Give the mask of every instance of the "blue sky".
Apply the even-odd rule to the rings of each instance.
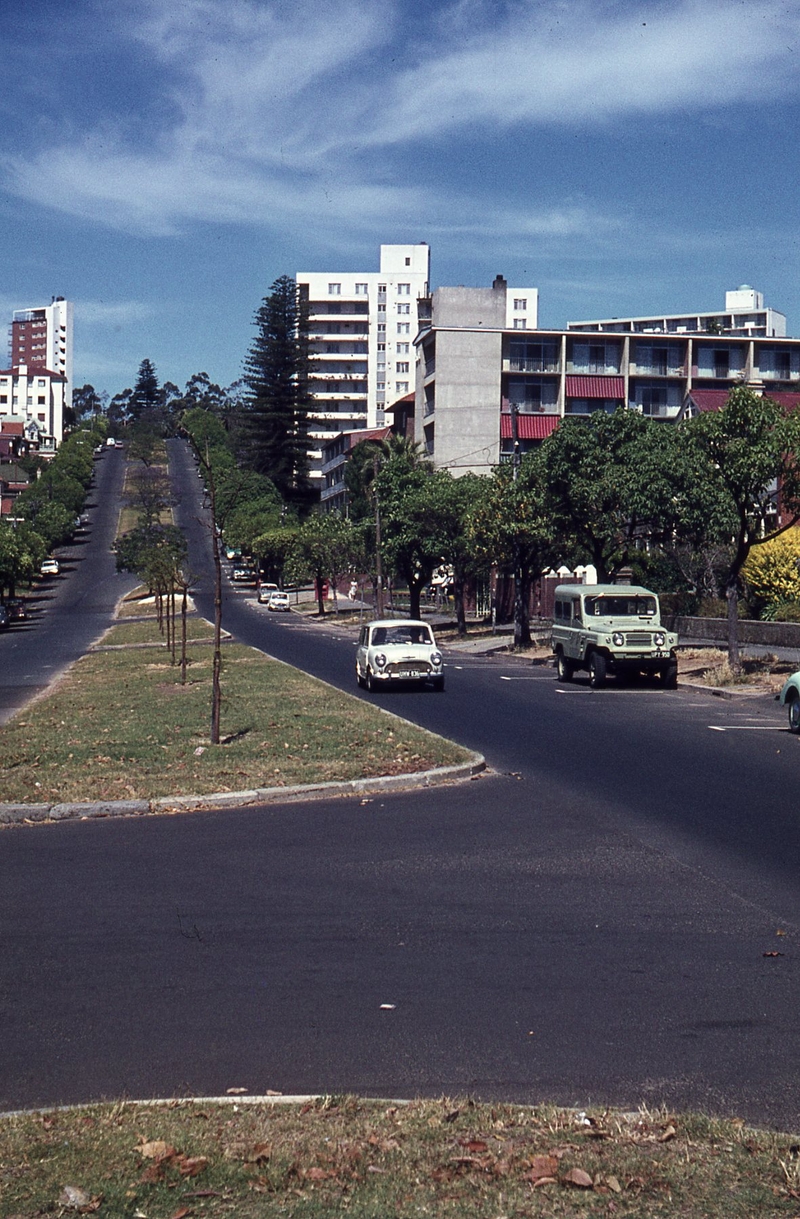
[[[561,326],[569,319],[723,308],[725,290],[747,281],[788,317],[790,334],[800,334],[797,135],[800,128],[800,0],[251,0],[32,0],[5,7],[0,37],[4,87],[0,104],[0,318],[60,294],[76,302],[75,380],[113,393],[133,383],[141,359],[153,359],[161,379],[181,384],[201,369],[223,385],[236,380],[252,337],[252,316],[275,277],[298,270],[376,270],[380,242],[429,242],[433,284],[488,284],[499,271],[514,285],[540,288],[540,325]]]

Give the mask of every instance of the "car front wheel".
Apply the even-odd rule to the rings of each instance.
[[[605,686],[606,681],[607,669],[606,658],[601,654],[596,652],[592,654],[589,665],[589,670],[590,686],[594,689],[599,689]]]
[[[444,676],[437,676],[432,679],[432,683],[434,691],[438,692],[442,692],[445,687],[445,681]]]
[[[664,688],[671,690],[677,688],[678,682],[678,666],[676,661],[673,661],[661,670],[661,681]]]
[[[800,734],[800,696],[795,693],[788,703],[788,726],[791,733],[796,734]]]

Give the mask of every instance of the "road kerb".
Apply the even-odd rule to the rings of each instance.
[[[472,779],[486,770],[486,762],[482,755],[475,753],[469,761],[459,765],[436,768],[422,772],[302,785],[253,789],[237,792],[223,792],[204,795],[164,797],[151,800],[108,801],[83,803],[0,804],[0,825],[99,818],[153,815],[304,801],[350,795],[376,795],[435,786]]]

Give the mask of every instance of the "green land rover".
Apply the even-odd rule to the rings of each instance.
[[[658,676],[663,686],[672,690],[677,684],[676,634],[667,631],[661,626],[658,596],[654,593],[640,586],[571,584],[556,586],[551,644],[556,657],[559,682],[570,681],[575,670],[588,670],[590,685],[596,689],[604,685],[608,674],[633,677],[643,674]]]

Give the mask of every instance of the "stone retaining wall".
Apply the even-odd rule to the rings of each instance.
[[[768,647],[800,648],[800,623],[763,622],[763,621],[739,619],[739,641],[743,644],[761,645]],[[677,631],[680,641],[686,638],[700,639],[727,644],[728,627],[727,619],[664,615],[663,621],[668,630]]]

